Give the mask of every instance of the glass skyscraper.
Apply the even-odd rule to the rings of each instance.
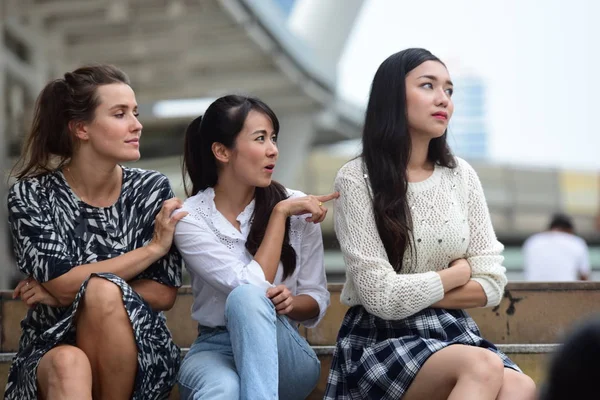
[[[485,103],[485,83],[481,78],[471,75],[453,78],[455,90],[453,95],[453,99],[455,110],[449,126],[448,142],[454,154],[460,157],[468,159],[481,159],[489,157],[488,148],[488,131],[486,126]]]

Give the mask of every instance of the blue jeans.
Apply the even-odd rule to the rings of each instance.
[[[284,400],[305,399],[317,384],[320,374],[320,363],[314,351],[285,316],[278,316],[272,303],[267,297],[264,290],[251,285],[243,285],[233,290],[228,296],[225,309],[226,327],[211,328],[201,327],[201,333],[182,362],[178,378],[181,400],[236,400],[267,400],[280,398]]]

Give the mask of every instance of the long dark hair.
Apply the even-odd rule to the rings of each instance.
[[[377,228],[390,262],[398,273],[402,268],[404,254],[408,246],[413,246],[411,239],[413,227],[410,211],[407,202],[407,191],[408,187],[407,168],[411,150],[411,140],[408,127],[405,77],[412,70],[426,61],[436,61],[444,65],[441,61],[427,50],[418,48],[410,48],[394,54],[386,59],[379,67],[373,80],[367,108],[362,138],[363,149],[362,156],[366,165],[373,194],[373,207]],[[428,151],[428,160],[436,164],[451,168],[455,168],[455,161],[446,142],[447,131],[442,136],[431,140]]]
[[[257,98],[234,95],[228,95],[215,100],[207,109],[203,116],[197,118],[191,122],[185,133],[183,166],[182,170],[186,195],[192,196],[209,187],[214,187],[218,181],[218,163],[212,151],[212,143],[220,143],[230,149],[235,148],[235,141],[242,129],[249,112],[253,110],[262,113],[271,120],[275,133],[279,133],[279,122],[275,114],[270,107]],[[255,255],[264,237],[272,210],[278,202],[288,197],[287,190],[275,180],[267,187],[255,187],[255,205],[252,225],[246,243],[246,248],[251,254]],[[286,230],[281,253],[281,261],[283,265],[283,275],[284,279],[292,274],[296,267],[296,253],[289,241],[290,218],[286,222]]]
[[[11,173],[18,179],[37,176],[59,169],[72,158],[77,143],[69,127],[70,122],[81,122],[88,123],[93,121],[99,101],[97,90],[99,86],[115,83],[123,83],[129,85],[129,79],[126,74],[115,66],[101,64],[84,66],[73,71],[65,73],[63,78],[57,79],[48,83],[41,92],[36,101],[31,131],[24,142],[21,154]]]

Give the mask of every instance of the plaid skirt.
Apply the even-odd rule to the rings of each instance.
[[[402,320],[385,320],[368,313],[363,306],[354,306],[348,310],[338,335],[324,400],[362,400],[366,399],[389,400],[398,400],[404,395],[422,366],[432,354],[450,345],[459,344],[485,348],[497,354],[503,360],[505,367],[521,372],[517,365],[501,352],[490,342],[482,338],[476,323],[465,311],[428,308]]]

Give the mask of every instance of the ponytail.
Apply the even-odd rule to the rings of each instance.
[[[36,102],[31,132],[25,140],[21,156],[13,170],[17,169],[16,178],[20,179],[32,175],[37,176],[51,171],[53,154],[63,160],[61,164],[72,157],[74,143],[72,137],[68,133],[68,122],[65,117],[65,106],[68,102],[70,94],[64,79],[58,79],[47,84],[40,94]]]
[[[200,142],[202,141],[201,135],[193,133],[195,132],[199,132],[202,120],[202,116],[199,116],[190,123],[186,130],[186,133],[184,139],[184,147],[182,168],[182,172],[185,194],[189,197],[195,195],[201,190],[200,182],[202,182],[202,171],[207,171],[207,168],[202,168],[202,161],[206,161],[207,158],[210,160],[210,157],[200,157],[198,153],[198,149],[202,149]],[[189,186],[191,182],[191,190]]]
[[[122,71],[112,65],[91,65],[66,73],[63,79],[56,79],[46,85],[36,100],[31,131],[25,140],[20,157],[10,173],[18,179],[38,176],[61,168],[72,158],[77,144],[69,128],[70,122],[80,122],[89,123],[94,119],[95,111],[99,103],[97,88],[102,85],[117,83],[123,83],[129,85],[129,79]]]

